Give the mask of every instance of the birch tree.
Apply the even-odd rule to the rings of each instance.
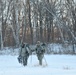
[[[0,0],[0,4],[1,6],[0,5],[1,9],[0,10],[1,11],[1,15],[0,16],[1,16],[1,49],[3,49],[4,46],[4,42],[5,42],[5,37],[7,37],[5,35],[6,32],[5,31],[6,31],[6,27],[8,26],[6,25],[7,19],[8,18],[8,14],[9,14],[9,7],[10,7],[11,1],[9,0],[9,2],[7,2],[6,0],[3,1],[3,0]],[[7,10],[6,9],[7,9]],[[5,10],[6,10],[6,11]]]

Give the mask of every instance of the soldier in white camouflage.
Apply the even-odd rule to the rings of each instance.
[[[37,41],[36,50],[37,57],[39,61],[39,65],[42,65],[42,60],[44,56],[45,50],[41,45],[40,41]]]
[[[21,48],[19,52],[19,55],[18,59],[19,63],[22,63],[25,67],[27,65],[27,61],[29,56],[29,49],[27,44],[22,43],[21,46]]]

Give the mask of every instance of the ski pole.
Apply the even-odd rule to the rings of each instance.
[[[44,58],[46,65],[48,65],[46,60],[45,57]]]
[[[30,62],[32,65],[32,51],[31,53],[31,56],[30,59],[31,57]]]
[[[32,53],[31,55],[31,61],[30,61],[32,65]]]

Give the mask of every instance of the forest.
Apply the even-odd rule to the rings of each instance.
[[[74,0],[0,0],[0,48],[3,49],[5,47],[19,47],[19,46],[22,41],[30,44],[36,44],[36,43],[38,40],[42,42],[44,42],[48,44],[49,43],[56,43],[65,44],[65,43],[74,45],[75,43],[76,45],[76,1]]]

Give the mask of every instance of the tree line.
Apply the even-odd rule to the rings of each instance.
[[[65,43],[65,41],[68,41],[70,43],[76,43],[75,40],[76,42],[76,4],[75,0],[0,0],[0,44],[1,50],[3,47],[10,46],[14,46],[18,47],[22,41],[30,44],[36,44],[36,43],[39,39],[41,42],[52,43]]]

